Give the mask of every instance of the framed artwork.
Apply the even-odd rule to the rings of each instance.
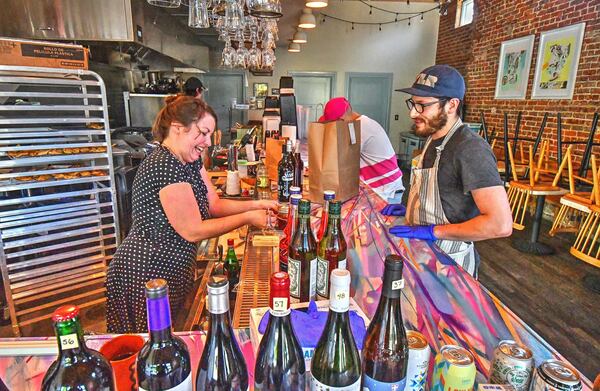
[[[268,94],[268,84],[266,83],[254,83],[253,86],[254,92],[254,96],[258,98],[263,98],[267,96]]]
[[[573,94],[581,49],[585,28],[585,22],[541,33],[538,51],[538,55],[532,93],[532,98],[541,99],[571,99]]]
[[[500,52],[495,94],[495,99],[525,99],[533,50],[535,35],[529,35],[524,37],[502,42]]]

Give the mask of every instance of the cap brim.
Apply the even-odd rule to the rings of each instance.
[[[403,92],[410,95],[414,96],[425,97],[442,97],[443,95],[431,91],[427,91],[420,89],[412,87],[408,88],[396,89],[395,91]]]

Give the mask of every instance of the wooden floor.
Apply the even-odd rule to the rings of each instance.
[[[552,246],[557,250],[555,255],[547,256],[537,256],[521,253],[510,246],[510,238],[480,242],[476,246],[481,256],[480,282],[486,287],[569,361],[593,381],[600,372],[600,294],[587,288],[583,281],[584,276],[591,275],[600,280],[600,270],[577,259],[569,254],[569,249],[573,241],[572,236],[563,234],[552,238],[548,236],[549,222],[542,227],[541,241]],[[524,233],[516,231],[513,237]]]

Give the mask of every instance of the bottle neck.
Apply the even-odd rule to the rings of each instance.
[[[57,322],[55,325],[55,333],[57,337],[59,350],[59,356],[61,360],[73,357],[79,355],[87,350],[83,336],[83,331],[80,323],[78,319],[72,319],[72,320],[61,322]]]
[[[402,290],[404,286],[404,281],[402,277],[402,270],[399,271],[386,269],[385,268],[383,281],[381,298],[386,298],[400,301]]]
[[[237,258],[234,247],[232,246],[228,246],[228,248],[226,256],[226,260],[229,261],[233,260],[237,260]]]
[[[220,334],[231,335],[232,333],[230,315],[229,311],[217,314],[212,312],[210,315],[210,320],[209,329],[207,335],[207,341],[214,340],[215,336]]]
[[[147,303],[147,318],[150,338],[152,342],[158,342],[170,340],[172,337],[171,329],[172,325],[171,319],[170,306],[168,296],[165,296],[157,298],[147,298],[146,305]]]
[[[299,214],[298,221],[297,229],[300,233],[305,234],[309,233],[310,219],[310,215]]]
[[[325,236],[332,235],[339,235],[339,234],[341,230],[341,220],[339,215],[329,215],[328,218],[328,223],[327,228],[325,234]]]
[[[289,236],[291,237],[295,231],[296,222],[297,216],[297,205],[290,203],[288,214],[287,229]]]

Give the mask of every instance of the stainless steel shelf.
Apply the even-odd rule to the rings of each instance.
[[[72,303],[84,307],[104,302],[106,267],[117,248],[119,237],[112,151],[104,81],[92,71],[8,66],[0,65],[0,202],[0,270],[14,334],[19,337],[21,326],[47,320],[58,305]],[[27,98],[30,104],[17,104],[17,99]],[[102,148],[104,151],[92,152],[83,148]]]

